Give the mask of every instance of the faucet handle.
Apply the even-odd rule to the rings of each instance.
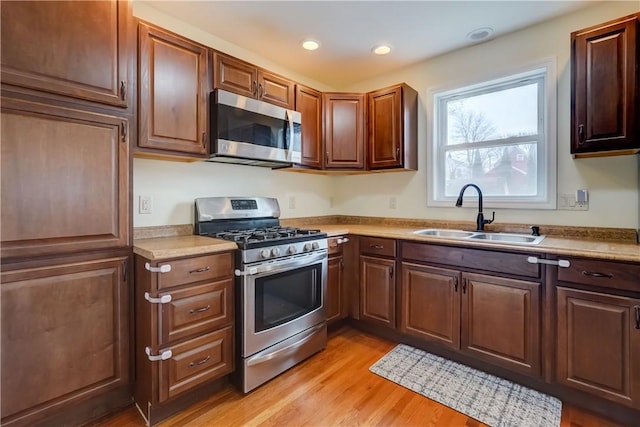
[[[492,214],[492,219],[488,220],[484,220],[484,223],[487,224],[492,224],[490,223],[494,222],[495,218],[495,211],[493,211]]]

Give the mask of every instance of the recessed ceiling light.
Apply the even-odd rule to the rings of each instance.
[[[311,50],[312,51],[318,49],[320,45],[319,42],[315,41],[316,40],[307,39],[302,42],[302,47],[307,50]]]
[[[372,50],[372,52],[378,55],[384,55],[388,54],[391,50],[391,47],[387,45],[378,45],[380,46],[375,46]]]
[[[493,31],[494,31],[493,28],[487,27],[483,27],[474,30],[470,32],[466,35],[466,38],[471,41],[478,41],[483,40],[487,38],[492,35]]]

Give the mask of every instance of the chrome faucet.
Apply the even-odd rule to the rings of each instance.
[[[463,203],[463,195],[466,189],[471,186],[477,190],[479,199],[478,204],[477,224],[476,229],[478,231],[484,231],[484,225],[492,223],[495,219],[495,211],[493,211],[492,219],[488,220],[484,220],[483,209],[483,197],[482,193],[480,189],[477,185],[473,184],[466,184],[461,189],[456,203],[456,207],[461,207]]]

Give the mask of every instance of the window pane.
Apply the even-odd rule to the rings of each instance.
[[[533,82],[525,85],[463,98],[448,101],[446,107],[447,132],[446,145],[501,139],[516,136],[526,136],[538,134],[538,82]]]
[[[465,184],[474,183],[482,189],[483,195],[500,196],[536,196],[538,192],[537,165],[537,146],[535,142],[489,148],[462,150],[452,149],[445,151],[445,175],[444,184],[446,197],[454,197],[458,195],[460,190]]]

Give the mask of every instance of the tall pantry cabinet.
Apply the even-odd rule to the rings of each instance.
[[[80,425],[131,402],[130,321],[131,241],[130,196],[131,192],[129,142],[135,131],[135,49],[130,3],[116,0],[96,2],[3,2],[1,10],[1,208],[0,213],[1,253],[1,425],[10,426],[42,424],[53,425]]]

